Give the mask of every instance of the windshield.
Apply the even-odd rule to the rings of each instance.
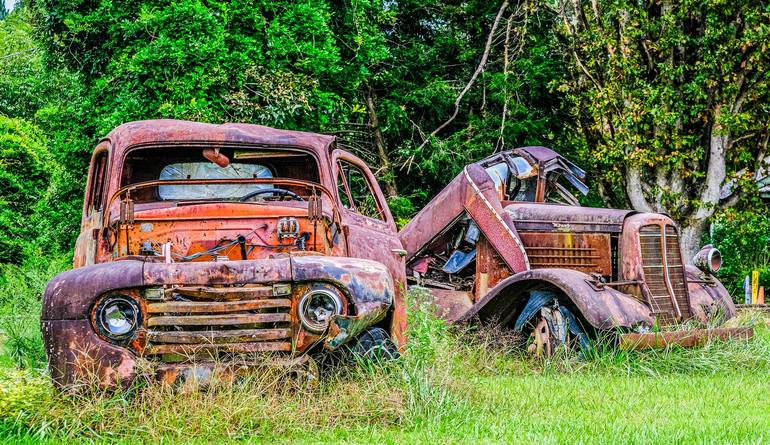
[[[226,167],[222,167],[210,162],[188,162],[171,164],[164,167],[161,171],[158,179],[163,180],[198,179],[236,179],[259,178],[273,178],[272,172],[265,165],[255,164],[231,163]],[[187,200],[210,199],[214,197],[225,199],[233,199],[240,198],[260,189],[272,188],[272,185],[264,184],[200,184],[194,185],[174,184],[158,186],[158,195],[161,200]]]
[[[532,202],[536,201],[536,194],[538,179],[538,170],[523,157],[515,156],[504,156],[503,158],[489,164],[485,165],[486,171],[494,182],[499,195],[501,199],[513,201]],[[579,205],[579,194],[585,194],[589,191],[577,175],[584,176],[584,172],[568,162],[558,158],[545,164],[546,177],[544,201],[566,205]]]
[[[290,180],[298,180],[310,183],[319,183],[319,169],[314,157],[306,152],[297,150],[260,148],[246,149],[220,148],[217,154],[219,162],[224,157],[225,161],[215,163],[206,156],[205,149],[198,147],[158,147],[132,150],[126,155],[121,178],[121,187],[155,181],[176,181],[170,184],[156,184],[131,191],[131,198],[136,202],[220,200],[233,201],[300,200],[310,194],[308,188]],[[243,183],[250,179],[262,180],[258,183]],[[199,182],[192,184],[178,183],[187,180]]]

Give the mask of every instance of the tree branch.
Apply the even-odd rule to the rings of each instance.
[[[470,80],[455,100],[453,114],[443,123],[437,128],[430,133],[430,137],[435,137],[438,133],[449,125],[456,117],[459,113],[460,105],[464,97],[473,85],[480,74],[484,70],[492,45],[493,39],[501,18],[508,5],[508,0],[502,2],[502,4],[496,16],[488,36],[484,50],[480,61]],[[430,141],[428,137],[418,148],[418,150]]]

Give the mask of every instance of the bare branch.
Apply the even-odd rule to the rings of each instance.
[[[493,39],[501,18],[508,5],[508,0],[502,2],[502,4],[496,16],[487,39],[485,47],[480,61],[470,80],[455,100],[453,115],[437,128],[431,132],[430,136],[434,137],[454,120],[459,113],[459,109],[463,98],[471,88],[480,74],[484,70],[492,45]],[[427,138],[418,148],[419,151],[431,138]]]

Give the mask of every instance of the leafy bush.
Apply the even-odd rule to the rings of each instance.
[[[34,206],[42,197],[48,183],[50,169],[48,163],[49,154],[41,130],[30,123],[20,119],[11,119],[0,115],[0,262],[19,262],[34,236],[33,225],[30,220]]]
[[[744,298],[742,288],[745,276],[750,275],[753,270],[760,270],[760,285],[765,286],[770,293],[770,218],[766,211],[728,211],[721,214],[714,222],[712,226],[711,241],[721,252],[723,257],[723,265],[718,274],[730,291],[736,301],[743,302]]]

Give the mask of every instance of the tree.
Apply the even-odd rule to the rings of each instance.
[[[20,261],[30,248],[30,242],[35,236],[32,218],[35,205],[45,192],[49,177],[50,168],[47,164],[48,155],[45,141],[41,136],[42,130],[23,120],[10,118],[0,115],[0,263]]]
[[[736,193],[729,199],[721,199],[720,191],[726,179],[753,172],[767,153],[769,133],[768,46],[770,38],[770,7],[762,2],[721,0],[580,2],[576,0],[560,0],[556,12],[561,19],[554,24],[571,75],[557,87],[567,95],[579,131],[576,137],[589,164],[598,166],[599,191],[606,201],[618,205],[629,205],[640,211],[668,212],[681,224],[683,247],[689,260],[697,249],[712,216],[719,210],[736,205],[744,194]]]
[[[368,83],[367,96],[378,115],[377,126],[381,130],[389,161],[398,178],[399,192],[421,205],[440,190],[465,165],[502,149],[528,144],[556,145],[564,116],[560,109],[560,94],[549,91],[549,84],[562,76],[562,63],[547,25],[552,16],[548,11],[534,9],[529,2],[487,2],[475,0],[460,3],[431,0],[405,0],[386,3],[381,28],[385,36],[387,58],[374,68],[375,74]]]

